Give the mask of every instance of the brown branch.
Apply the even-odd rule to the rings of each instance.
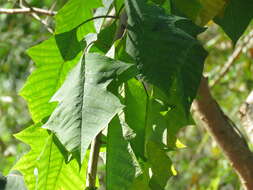
[[[43,25],[44,25],[47,30],[52,34],[54,33],[53,29],[49,26],[47,21],[42,19],[38,14],[33,12],[32,14],[31,12],[31,16],[38,21]],[[32,9],[32,7],[24,0],[20,0],[20,3],[19,4],[21,8],[28,8]],[[52,11],[51,9],[50,11]]]
[[[91,145],[90,155],[88,165],[87,171],[86,184],[86,189],[89,190],[95,190],[96,188],[96,181],[97,167],[99,155],[100,145],[101,145],[100,141],[101,135],[101,131],[93,141]]]
[[[238,130],[223,112],[217,103],[213,98],[209,90],[207,79],[203,78],[198,93],[198,98],[194,102],[192,106],[193,115],[199,120],[200,120],[216,141],[223,151],[226,156],[231,162],[232,166],[240,177],[242,183],[247,190],[253,190],[253,154],[250,150],[244,138]]]
[[[239,58],[243,50],[248,44],[252,38],[253,36],[253,30],[249,32],[249,34],[244,37],[238,45],[225,63],[221,71],[214,81],[211,83],[210,87],[213,88],[228,72],[237,59]]]
[[[56,15],[57,12],[53,11],[51,11],[39,8],[32,7],[30,8],[22,8],[10,9],[0,8],[0,14],[30,14],[35,13],[49,16],[53,16]]]

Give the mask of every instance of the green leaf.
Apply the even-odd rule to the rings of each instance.
[[[90,52],[97,52],[102,53],[104,54],[108,52],[108,51],[111,47],[113,43],[116,31],[116,22],[114,22],[114,23],[107,27],[102,30],[101,31],[97,36],[97,39],[92,46],[89,51]]]
[[[147,115],[148,98],[145,90],[143,84],[138,81],[135,79],[130,79],[125,85],[125,91],[126,95],[125,100],[125,104],[126,106],[124,110],[125,112],[125,117],[126,121],[129,126],[134,132],[137,135],[131,141],[131,147],[132,145],[134,151],[137,158],[141,158],[144,159],[145,141],[145,135]]]
[[[59,10],[59,11],[55,17],[56,21],[56,34],[67,32],[75,28],[85,21],[93,17],[93,9],[102,6],[102,1],[100,0],[69,0],[64,6],[63,8]],[[85,24],[85,26],[83,29],[87,35],[90,32],[95,32],[94,26],[92,21],[90,22]]]
[[[36,179],[35,175],[34,174],[34,170],[36,166],[36,160],[39,155],[48,135],[46,131],[40,128],[41,124],[38,124],[27,128],[21,132],[15,135],[17,139],[22,141],[27,144],[30,145],[31,149],[28,153],[23,156],[14,167],[14,169],[19,170],[24,176],[28,189],[35,189]]]
[[[128,190],[140,190],[138,189],[145,190],[151,190],[148,183],[149,181],[148,177],[144,175],[141,175],[137,177],[133,183],[130,189]]]
[[[195,34],[201,29],[195,25],[190,21],[180,17],[170,16],[166,15],[163,10],[155,6],[148,6],[145,1],[127,0],[126,5],[128,17],[128,32],[127,51],[135,60],[140,73],[140,77],[146,82],[153,84],[157,87],[168,97],[169,97],[172,90],[172,85],[175,80],[179,81],[180,86],[175,86],[183,92],[182,104],[185,106],[185,110],[188,112],[191,103],[196,94],[202,73],[204,60],[207,54],[198,41],[181,27],[177,27],[177,22],[188,22],[187,28],[190,28],[191,34]]]
[[[80,53],[76,55],[74,59],[69,61],[65,61],[61,54],[61,52],[58,47],[55,38],[51,36],[51,38],[36,46],[29,49],[28,52],[29,55],[33,60],[36,64],[36,68],[30,76],[24,86],[20,92],[20,95],[23,96],[28,103],[29,109],[32,117],[35,122],[39,122],[50,115],[54,109],[56,105],[55,103],[48,103],[53,95],[61,85],[70,69],[77,63],[80,58]],[[65,48],[64,53],[67,57],[71,55],[67,53]]]
[[[246,29],[253,17],[253,13],[252,8],[253,10],[253,4],[252,0],[239,0],[241,1],[234,0],[230,0],[225,8],[225,9],[223,13],[216,17],[215,22],[220,25],[225,32],[232,40],[234,44],[236,43],[238,39],[239,39]]]
[[[186,16],[194,21],[195,21],[202,7],[199,1],[200,0],[171,0],[172,5],[173,9],[172,9],[174,14],[179,15]]]
[[[119,119],[116,116],[111,122],[108,128],[108,141],[107,145],[106,164],[106,189],[115,190],[122,190],[129,189],[132,185],[136,177],[142,175],[141,170],[139,165],[132,150],[129,142],[125,140],[123,134],[123,130],[124,126],[121,126]]]
[[[117,14],[119,14],[119,12],[121,9],[122,7],[123,9],[124,4],[124,0],[115,0],[114,3],[114,4]]]
[[[75,29],[72,30],[64,33],[58,34],[55,35],[55,39],[59,50],[63,59],[66,61],[74,59],[80,52],[81,50],[81,45],[77,38],[77,30]]]
[[[117,40],[114,45],[115,45],[115,56],[114,54],[115,59],[120,60],[126,62],[133,63],[135,62],[133,58],[126,52],[126,35],[124,35],[121,39]]]
[[[38,177],[36,187],[39,190],[45,190],[50,189],[54,190],[59,189],[73,190],[78,189],[83,190],[85,187],[85,180],[86,174],[85,170],[87,166],[87,158],[82,166],[82,170],[80,172],[78,163],[74,160],[66,164],[63,156],[54,141],[52,133],[47,139],[42,151],[37,160],[36,167],[37,165]],[[71,180],[69,180],[69,174],[71,174]]]
[[[156,190],[164,190],[169,178],[172,176],[171,165],[172,167],[172,162],[166,154],[166,151],[162,149],[162,147],[158,144],[152,141],[148,141],[147,146],[147,155],[149,159],[149,163],[151,164],[152,172],[152,176],[150,180],[150,185],[151,189]]]
[[[26,129],[19,133],[15,137],[30,145],[31,149],[30,152],[23,156],[14,167],[14,169],[21,171],[25,178],[25,181],[29,189],[37,189],[41,190],[45,189],[58,190],[67,190],[84,189],[85,185],[85,171],[79,170],[79,166],[77,162],[73,160],[67,164],[64,162],[64,158],[60,151],[56,145],[53,140],[53,135],[48,133],[45,129],[40,128],[41,124],[37,124]],[[87,160],[83,166],[85,170]],[[69,175],[71,172],[71,180],[69,180]]]
[[[228,0],[199,0],[200,3],[202,7],[196,19],[195,18],[195,23],[201,26],[202,26],[206,25],[209,21],[213,19],[219,14],[222,12],[225,6],[228,2]]]
[[[166,138],[164,138],[164,134],[169,127],[168,119],[167,115],[163,115],[162,112],[166,110],[166,106],[160,100],[158,101],[152,97],[148,97],[142,83],[134,79],[130,79],[126,84],[125,91],[125,121],[128,125],[134,135],[129,139],[133,151],[140,162],[145,162],[149,167],[153,173],[149,183],[149,187],[154,190],[159,189],[165,186],[169,178],[172,174],[171,167],[171,162],[166,154],[168,147],[163,143],[166,143]],[[164,167],[163,173],[159,174],[159,173]],[[163,163],[161,167],[161,162]]]
[[[131,146],[138,157],[140,156],[149,166],[152,172],[149,187],[154,190],[160,189],[164,189],[168,180],[172,174],[172,165],[171,161],[167,155],[167,151],[175,149],[176,139],[176,134],[180,128],[191,122],[190,121],[189,110],[192,102],[196,95],[202,74],[204,62],[207,53],[199,43],[195,37],[204,30],[197,26],[187,19],[175,16],[167,15],[163,10],[156,6],[147,5],[146,1],[126,0],[126,8],[128,16],[127,41],[127,51],[135,60],[140,73],[139,77],[143,82],[149,97],[145,100],[144,91],[139,87],[139,92],[134,88],[138,88],[135,83],[128,83],[126,87],[126,110],[125,114],[126,122],[136,135],[131,141]],[[137,103],[133,100],[140,100],[144,100]],[[159,155],[158,157],[153,155]]]
[[[107,86],[111,83],[112,80],[115,80],[125,71],[132,66],[131,65],[118,61],[116,61],[107,57],[96,54],[87,54],[71,72],[64,84],[54,96],[51,101],[57,101],[59,102],[58,106],[53,113],[44,127],[53,131],[66,149],[71,152],[80,151],[81,153],[81,159],[82,161],[88,147],[91,142],[100,131],[107,126],[110,121],[123,107],[120,102],[119,99],[107,90]]]

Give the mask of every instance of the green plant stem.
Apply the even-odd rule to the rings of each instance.
[[[97,168],[99,153],[101,142],[100,140],[101,136],[101,132],[100,132],[93,141],[91,145],[90,155],[89,160],[87,171],[86,184],[86,189],[89,190],[95,190],[96,188],[96,180]]]

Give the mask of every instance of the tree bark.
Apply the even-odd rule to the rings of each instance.
[[[211,136],[215,139],[217,143],[223,151],[226,157],[228,158],[236,172],[239,176],[244,187],[248,190],[253,190],[253,154],[250,150],[245,139],[237,128],[233,123],[223,112],[217,103],[212,96],[209,89],[208,83],[206,78],[203,78],[200,85],[197,98],[194,101],[192,107],[193,114],[196,119],[202,122],[206,129],[210,132]]]

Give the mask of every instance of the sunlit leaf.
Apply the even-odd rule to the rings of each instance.
[[[29,49],[28,53],[36,64],[36,68],[30,76],[19,94],[24,97],[28,103],[29,109],[32,117],[35,122],[38,122],[47,117],[51,114],[56,104],[52,103],[49,103],[49,101],[53,95],[62,84],[69,70],[78,62],[81,55],[77,54],[74,59],[69,61],[65,61],[61,54],[61,52],[57,46],[57,43],[54,37],[51,38],[36,46]],[[63,53],[65,53],[67,57],[68,51],[73,51],[65,49]]]
[[[93,9],[97,8],[101,6],[102,6],[102,0],[69,0],[62,9],[60,9],[55,18],[56,18],[56,32],[57,34],[67,32],[73,29],[85,21],[93,17]],[[93,25],[92,21],[86,24],[84,29],[87,33],[91,32],[95,32],[95,29]]]
[[[85,182],[86,172],[85,170],[87,166],[87,158],[82,166],[82,170],[80,171],[78,163],[74,159],[67,164],[66,165],[65,160],[62,154],[54,142],[52,133],[47,139],[43,148],[39,156],[36,161],[36,166],[38,174],[37,182],[36,187],[39,190],[44,190],[48,189],[57,190],[72,190],[78,189],[83,190],[85,187]],[[69,180],[69,173],[71,173],[71,180]]]
[[[20,133],[15,136],[20,140],[30,145],[31,149],[30,152],[23,156],[18,162],[13,169],[19,170],[24,175],[25,181],[29,189],[43,189],[62,190],[83,189],[85,182],[84,178],[85,174],[85,171],[80,172],[78,163],[74,160],[67,164],[65,163],[64,158],[58,148],[54,143],[52,133],[51,135],[44,129],[40,128],[41,124],[37,124],[28,128],[24,130]],[[69,180],[69,173],[71,173],[71,180]]]

